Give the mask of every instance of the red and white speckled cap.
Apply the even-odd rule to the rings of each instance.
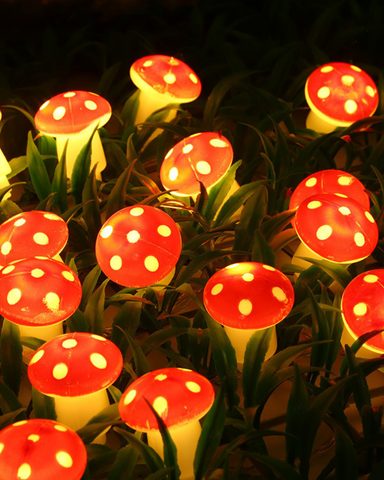
[[[125,208],[117,212],[106,221],[98,235],[96,243],[96,257],[101,269],[112,280],[117,283],[128,287],[137,288],[155,284],[159,282],[172,271],[179,258],[181,250],[181,237],[177,225],[171,217],[161,210],[147,205],[139,205]]]
[[[204,184],[205,188],[211,187],[219,181],[225,174],[228,170],[232,162],[233,156],[233,150],[229,141],[222,134],[215,132],[205,132],[192,135],[177,143],[166,155],[160,169],[160,177],[163,187],[169,190],[175,190],[174,194],[183,196],[192,195],[197,195],[200,191],[200,182]]]
[[[33,210],[15,215],[0,225],[0,265],[6,265],[12,262],[34,256],[38,256],[53,257],[59,254],[66,245],[68,238],[68,228],[66,222],[59,216],[53,213],[49,212]]]
[[[106,388],[112,384],[120,375],[123,364],[123,359],[120,351],[114,343],[101,336],[83,332],[75,332],[69,334],[61,335],[47,342],[38,349],[32,357],[28,366],[28,374],[31,384],[41,393],[52,396],[72,397],[90,394]]]
[[[149,92],[151,95],[161,99],[168,99],[169,103],[187,103],[196,99],[201,94],[201,83],[195,72],[187,65],[180,60],[173,57],[162,55],[151,55],[139,59],[133,63],[130,70],[130,74],[132,81],[140,90]]]
[[[261,329],[273,326],[281,321],[289,314],[294,302],[294,293],[292,285],[286,276],[278,270],[270,266],[255,262],[243,262],[225,267],[214,274],[207,283],[204,290],[204,304],[209,314],[219,323],[229,327],[241,329]]]
[[[112,112],[109,102],[102,97],[94,93],[82,91],[70,91],[53,97],[42,105],[35,116],[35,120],[36,128],[45,135],[52,136],[72,136],[80,134],[90,133],[96,126],[100,127],[107,123],[111,116]]]
[[[36,480],[50,480],[55,479],[80,480],[85,470],[87,462],[87,455],[85,446],[79,436],[71,429],[54,421],[43,419],[32,419],[15,423],[0,431],[0,477],[5,480],[15,479]]]
[[[158,424],[156,419],[145,400],[149,402],[162,419],[167,427],[180,426],[199,419],[207,413],[212,406],[215,396],[212,384],[203,376],[194,371],[180,368],[164,368],[155,370],[140,377],[131,384],[122,396],[119,402],[119,412],[122,420],[135,430],[142,431],[158,430]]]
[[[336,62],[323,65],[314,70],[308,78],[305,87],[305,96],[308,104],[312,111],[325,121],[338,126],[347,126],[356,121],[369,116],[373,115],[378,105],[379,98],[377,88],[371,77],[358,67],[347,63]]]

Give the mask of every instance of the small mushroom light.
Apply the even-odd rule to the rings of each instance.
[[[4,266],[12,262],[34,256],[39,256],[53,258],[56,260],[61,261],[60,253],[66,245],[69,233],[66,222],[59,216],[53,213],[44,211],[33,210],[28,212],[21,213],[12,217],[0,225],[0,265]]]
[[[38,348],[28,364],[28,374],[30,382],[39,392],[54,398],[57,420],[75,430],[81,428],[94,416],[109,405],[108,395],[106,389],[117,379],[121,372],[123,364],[123,359],[120,351],[115,344],[101,336],[82,332],[76,332],[56,337]],[[100,439],[98,443],[105,441],[105,437]]]
[[[112,113],[110,104],[102,97],[94,93],[82,91],[72,91],[62,94],[56,95],[42,105],[35,116],[35,120],[36,128],[45,135],[56,137],[58,158],[60,159],[63,152],[66,141],[68,140],[68,144],[66,156],[67,176],[71,177],[74,165],[77,157],[84,145],[88,142],[93,131],[96,127],[100,128],[108,122]],[[94,165],[98,164],[96,171],[98,179],[101,179],[101,171],[106,167],[106,161],[104,152],[98,130],[96,130],[92,141],[91,170]]]
[[[323,133],[330,133],[338,126],[345,127],[363,118],[372,116],[377,108],[379,99],[377,88],[371,77],[357,66],[346,63],[335,62],[323,65],[314,70],[308,78],[305,87],[305,97],[311,110],[307,118],[306,124],[307,128]]]
[[[194,480],[193,462],[197,445],[201,431],[199,419],[208,412],[214,402],[214,390],[212,384],[203,376],[190,370],[177,368],[165,368],[156,370],[140,377],[131,384],[122,396],[119,402],[119,412],[122,419],[127,425],[136,430],[147,433],[148,444],[163,458],[163,443],[156,418],[146,402],[147,400],[163,420],[177,448],[177,460],[181,473],[180,480]]]
[[[378,239],[378,227],[372,215],[357,201],[342,194],[329,194],[323,193],[306,198],[299,206],[296,213],[295,222],[296,232],[302,242],[296,251],[291,263],[298,265],[306,265],[301,263],[305,261],[295,257],[306,257],[326,260],[338,263],[349,264],[357,262],[369,256],[376,246]]]
[[[0,148],[0,189],[4,188],[10,185],[7,175],[11,173],[13,171],[12,170],[4,154]],[[6,199],[10,197],[10,192],[8,192],[4,198]],[[2,115],[1,110],[0,113],[0,120],[1,122]]]
[[[145,205],[138,205],[120,210],[110,217],[104,224],[98,235],[96,243],[96,257],[101,269],[112,281],[127,287],[138,288],[160,283],[172,272],[179,258],[181,250],[181,236],[176,224],[172,218],[160,209]]]
[[[0,314],[10,321],[18,325],[22,336],[31,336],[44,340],[48,340],[63,333],[63,321],[70,317],[76,310],[81,300],[82,292],[81,284],[75,273],[63,263],[52,259],[44,258],[28,258],[5,266],[0,271]]]
[[[79,436],[73,431],[65,426],[53,421],[44,419],[32,419],[17,422],[0,431],[0,475],[2,479],[7,480],[15,479],[20,480],[50,480],[54,479],[81,480],[87,464],[87,454],[85,446]]]
[[[361,274],[356,277],[349,283],[345,289],[342,297],[341,306],[343,313],[344,328],[341,340],[343,344],[348,344],[351,346],[356,339],[366,333],[376,330],[380,330],[384,328],[384,269],[375,269]],[[373,358],[384,354],[384,335],[381,333],[373,337],[363,344],[358,353],[358,355],[364,358]]]
[[[247,342],[256,331],[261,331],[267,328],[273,328],[273,333],[266,359],[270,358],[275,353],[277,346],[276,330],[275,325],[281,321],[289,314],[294,302],[294,293],[292,285],[286,276],[278,270],[268,265],[254,262],[244,262],[230,265],[216,272],[208,281],[204,290],[204,304],[211,317],[223,326],[235,350],[239,369],[242,370]]]
[[[140,91],[139,104],[139,108],[135,122],[136,124],[144,122],[155,111],[165,107],[169,104],[174,104],[178,105],[194,101],[201,94],[201,82],[195,73],[190,67],[180,60],[173,57],[162,55],[151,55],[139,59],[132,64],[130,71],[131,80]],[[175,108],[172,113],[168,114],[167,121],[170,121],[176,114]]]

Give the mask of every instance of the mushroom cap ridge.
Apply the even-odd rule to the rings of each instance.
[[[43,419],[32,419],[15,423],[0,431],[0,470],[2,479],[15,479],[28,478],[28,480],[51,480],[55,478],[70,480],[80,480],[85,470],[87,461],[87,455],[85,447],[79,436],[73,430],[54,421]]]
[[[6,265],[12,262],[34,256],[40,256],[53,257],[61,252],[67,242],[69,233],[66,222],[59,216],[53,213],[44,211],[33,210],[15,215],[0,225],[0,265]]]
[[[311,73],[307,80],[305,87],[305,95],[307,102],[310,107],[319,117],[328,122],[337,126],[347,126],[360,119],[373,115],[378,105],[378,92],[375,84],[369,75],[356,66],[340,62],[335,62],[320,66]]]
[[[35,116],[35,120],[36,128],[45,135],[52,136],[72,136],[82,134],[91,133],[96,126],[101,127],[110,119],[112,112],[110,104],[102,97],[94,93],[82,91],[70,91],[53,97],[42,105]]]
[[[380,330],[384,328],[384,313],[383,309],[384,301],[384,269],[375,269],[363,273],[354,278],[347,286],[344,291],[342,298],[341,305],[345,322],[353,337],[359,337],[364,334],[376,330]],[[384,337],[382,332],[368,340],[364,345],[380,354],[384,354]]]
[[[208,281],[204,290],[204,304],[209,314],[219,323],[229,327],[241,329],[261,329],[270,327],[280,322],[289,314],[294,302],[294,293],[292,285],[286,276],[278,270],[270,266],[255,262],[243,262],[238,264],[234,264],[217,271]]]
[[[146,432],[153,430],[158,430],[158,424],[156,419],[145,400],[151,404],[168,427],[180,426],[199,419],[208,412],[214,401],[214,390],[212,384],[203,376],[193,371],[181,368],[161,368],[148,373],[135,380],[124,393],[119,402],[119,412],[122,420],[135,430]]]
[[[123,364],[121,352],[114,343],[100,336],[83,332],[75,332],[68,334],[61,335],[47,342],[38,349],[32,357],[28,366],[28,374],[31,384],[41,393],[52,396],[72,397],[90,394],[99,391],[108,387],[117,379],[121,372]]]
[[[349,263],[356,262],[369,256],[377,245],[378,237],[378,228],[371,214],[358,201],[340,194],[318,194],[307,198],[298,207],[295,219],[296,232],[302,242],[310,249],[327,260],[340,263]]]
[[[196,99],[201,94],[201,83],[195,72],[186,64],[180,60],[173,57],[162,55],[151,55],[136,60],[132,65],[130,71],[131,78],[136,87],[143,91],[147,91],[152,95],[160,99],[169,101],[169,103],[187,103]]]

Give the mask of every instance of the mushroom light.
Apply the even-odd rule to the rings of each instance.
[[[379,98],[377,88],[371,77],[357,66],[345,63],[337,62],[323,65],[314,70],[308,78],[305,87],[305,98],[311,110],[307,118],[306,124],[307,128],[324,133],[332,132],[338,126],[343,127],[348,126],[361,119],[373,115],[378,105]]]
[[[343,312],[344,329],[342,337],[342,343],[350,345],[359,337],[366,333],[376,330],[380,330],[384,328],[384,270],[380,269],[376,269],[360,274],[351,281],[345,289],[342,297],[341,308]],[[373,337],[363,344],[358,353],[360,357],[369,358],[373,358],[384,354],[384,335],[381,333]]]
[[[54,479],[81,480],[87,464],[87,454],[85,446],[80,438],[75,432],[61,424],[50,420],[40,419],[32,419],[15,423],[0,431],[0,477],[5,480],[50,480]]]
[[[247,342],[255,332],[269,328],[273,328],[273,333],[270,345],[265,359],[270,358],[276,350],[277,346],[276,330],[275,325],[281,321],[289,314],[294,302],[294,293],[292,285],[285,275],[271,266],[253,262],[244,262],[227,266],[214,274],[207,283],[204,290],[204,303],[207,310],[214,320],[223,325],[226,332],[236,352],[238,367],[242,370]]]
[[[136,430],[147,433],[148,444],[163,458],[163,443],[156,418],[146,402],[147,400],[163,420],[177,448],[177,460],[181,473],[180,480],[194,480],[193,462],[197,445],[201,431],[199,419],[208,412],[214,402],[214,389],[210,382],[203,376],[190,370],[175,368],[165,368],[156,370],[140,377],[131,384],[122,396],[119,402],[119,412],[122,419],[127,425]]]
[[[96,257],[101,269],[112,281],[127,287],[138,288],[165,282],[165,277],[169,276],[174,268],[179,258],[181,250],[181,237],[176,224],[171,217],[161,210],[147,205],[139,205],[137,206],[124,208],[110,217],[99,232],[96,243]]]
[[[75,332],[54,338],[40,347],[31,359],[28,366],[28,374],[31,384],[40,392],[49,396],[54,397],[57,420],[75,430],[81,428],[94,416],[109,405],[108,395],[106,389],[117,379],[121,372],[123,364],[123,360],[120,351],[116,345],[103,337],[88,333]],[[99,436],[98,444],[106,440]]]
[[[178,105],[191,102],[199,96],[201,91],[201,82],[193,70],[183,62],[173,57],[162,55],[151,55],[139,59],[132,64],[130,71],[131,80],[140,91],[139,102],[139,108],[135,122],[136,124],[144,122],[154,111],[165,107],[169,104]],[[172,113],[168,114],[167,122],[176,115],[176,108]]]
[[[68,140],[68,144],[66,157],[67,175],[71,177],[75,161],[81,150],[89,140],[92,133],[96,127],[99,128],[108,122],[111,116],[111,107],[107,100],[96,94],[83,91],[71,91],[66,93],[57,95],[44,103],[35,116],[35,122],[37,129],[45,135],[56,137],[58,158],[60,159],[63,152],[66,141]],[[92,139],[91,170],[96,163],[98,164],[96,171],[97,178],[101,179],[101,171],[106,167],[106,160],[100,137],[97,129]]]

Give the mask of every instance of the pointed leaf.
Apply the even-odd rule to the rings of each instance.
[[[29,171],[31,178],[32,183],[35,189],[37,195],[40,201],[42,201],[48,197],[51,193],[51,186],[48,174],[45,165],[39,152],[33,140],[31,132],[28,133],[27,154],[27,162]]]
[[[66,155],[68,143],[68,139],[66,143],[65,143],[61,158],[55,169],[54,176],[52,184],[52,192],[55,193],[54,201],[60,212],[62,213],[68,210],[68,195],[67,191],[68,187],[67,182]]]
[[[1,369],[4,382],[8,385],[17,396],[20,388],[22,368],[22,347],[20,339],[20,333],[18,325],[5,319],[4,319],[1,333],[0,344]]]
[[[89,332],[103,336],[103,317],[104,311],[105,289],[109,279],[106,279],[91,296],[87,305],[84,313],[84,317],[89,327]]]

